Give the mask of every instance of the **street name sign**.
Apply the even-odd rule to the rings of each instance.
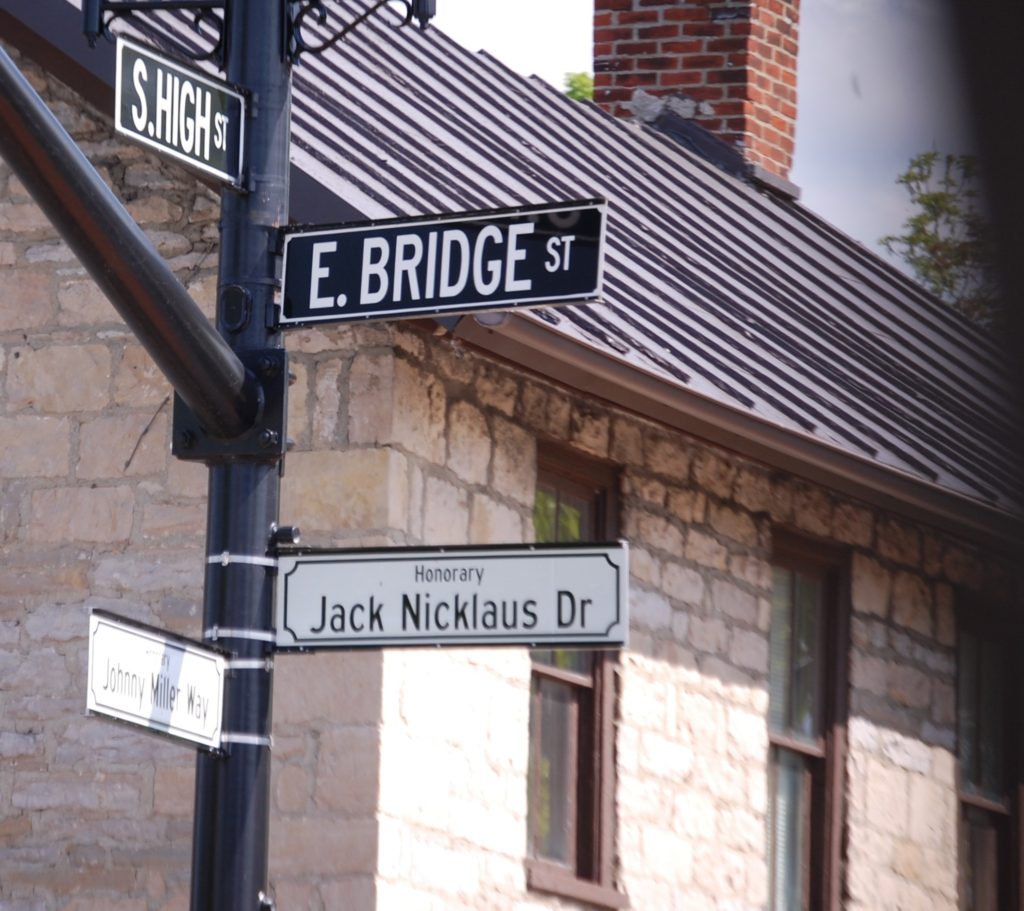
[[[282,300],[278,325],[288,327],[319,323],[465,313],[547,305],[592,299],[600,297],[606,203],[598,200],[322,227],[285,230]]]
[[[220,749],[226,657],[222,653],[185,639],[95,609],[91,614],[89,626],[87,710],[212,749]]]
[[[628,631],[628,550],[625,542],[595,545],[404,548],[370,551],[313,551],[280,556],[276,596],[276,644],[277,650],[401,646],[521,645],[551,647],[608,647],[625,645]]]
[[[115,95],[115,128],[118,132],[217,178],[237,186],[241,183],[243,161],[245,97],[229,86],[161,55],[151,49],[118,36],[117,43]]]

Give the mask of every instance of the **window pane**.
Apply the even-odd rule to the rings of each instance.
[[[822,653],[824,578],[777,566],[773,570],[772,611],[770,633],[769,725],[773,731],[814,741],[821,736],[822,686],[823,663]]]
[[[559,498],[557,542],[576,542],[593,537],[593,506],[591,500],[573,496],[563,493]]]
[[[571,649],[535,649],[531,652],[534,662],[563,670],[586,674],[590,674],[594,665],[594,651]]]
[[[530,785],[530,815],[531,853],[536,856],[568,866],[574,864],[575,812],[576,713],[573,687],[554,681],[534,677],[533,748],[531,752]]]
[[[966,630],[960,630],[958,637],[958,752],[961,768],[961,773],[964,784],[970,786],[977,786],[980,778],[977,760],[977,746],[978,738],[976,708],[978,701],[979,677],[978,658],[978,639]]]
[[[998,877],[999,873],[998,856],[999,835],[996,821],[992,815],[974,807],[968,807],[965,812],[964,829],[966,844],[963,851],[963,911],[998,911],[999,903]]]
[[[806,819],[809,811],[804,783],[806,779],[805,759],[799,755],[777,747],[772,750],[770,776],[769,840],[772,911],[802,911],[804,859],[807,851]]]
[[[772,608],[770,627],[770,655],[769,688],[770,695],[769,724],[771,729],[781,732],[788,728],[789,715],[791,646],[792,630],[791,594],[794,574],[789,570],[776,565],[773,569]]]
[[[792,652],[793,669],[792,678],[792,711],[790,723],[792,733],[809,738],[817,738],[821,732],[819,720],[820,710],[819,683],[822,666],[820,651],[820,632],[823,586],[822,579],[796,573]]]
[[[538,543],[550,543],[556,540],[557,495],[553,490],[542,487],[538,484],[536,491],[533,516],[535,533],[535,538]]]
[[[983,640],[981,644],[980,688],[978,706],[979,757],[980,787],[984,794],[1000,800],[1006,795],[1007,785],[1005,771],[1005,735],[1003,719],[1004,715],[1006,691],[1003,685],[1004,675],[1004,652],[1000,643],[990,640]]]

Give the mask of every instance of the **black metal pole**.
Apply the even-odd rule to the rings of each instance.
[[[225,705],[226,755],[199,754],[197,760],[191,909],[195,911],[257,911],[261,892],[267,890],[273,633],[271,570],[265,565],[272,524],[277,522],[279,502],[279,464],[252,457],[210,466],[207,545],[208,560],[204,601],[204,637],[230,649],[236,667],[229,674]],[[227,189],[222,192],[218,324],[236,351],[258,351],[281,346],[280,335],[266,328],[275,290],[277,232],[287,221],[290,122],[290,70],[284,58],[283,0],[229,0],[227,11],[227,78],[251,93],[250,117],[245,127],[248,183],[244,195]],[[237,304],[240,297],[250,302],[241,321]]]
[[[259,408],[257,383],[202,313],[146,236],[7,55],[0,48],[0,152],[153,359],[208,432],[219,438],[238,437],[252,426]]]

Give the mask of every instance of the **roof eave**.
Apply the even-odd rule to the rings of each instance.
[[[910,519],[1003,551],[1024,543],[1024,518],[935,484],[789,430],[639,370],[596,349],[587,347],[533,320],[512,316],[499,328],[485,328],[469,317],[460,321],[455,334],[480,349],[525,367],[545,378],[601,398],[613,404],[777,469],[785,471]]]

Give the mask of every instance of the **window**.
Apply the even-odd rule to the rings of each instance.
[[[839,878],[846,706],[846,611],[839,606],[841,562],[837,557],[813,556],[784,541],[777,545],[773,560],[769,682],[769,804],[768,837],[771,908],[775,911],[800,911],[840,908]]]
[[[529,855],[526,868],[530,887],[610,907],[625,907],[625,900],[613,885],[614,668],[616,653],[589,650],[535,649],[532,653],[528,819]],[[534,507],[535,538],[539,544],[608,540],[614,536],[614,474],[598,466],[579,468],[573,457],[557,459],[540,454]],[[562,467],[572,459],[573,470]]]
[[[1019,825],[1019,807],[1015,809],[1014,791],[1017,780],[1015,758],[1020,745],[1013,740],[1019,708],[1010,676],[1012,638],[1003,630],[974,623],[960,623],[957,645],[958,692],[957,707],[960,817],[960,905],[963,911],[989,911],[1020,907],[1020,857],[1014,863],[1014,827]],[[1016,851],[1022,850],[1018,834]]]

